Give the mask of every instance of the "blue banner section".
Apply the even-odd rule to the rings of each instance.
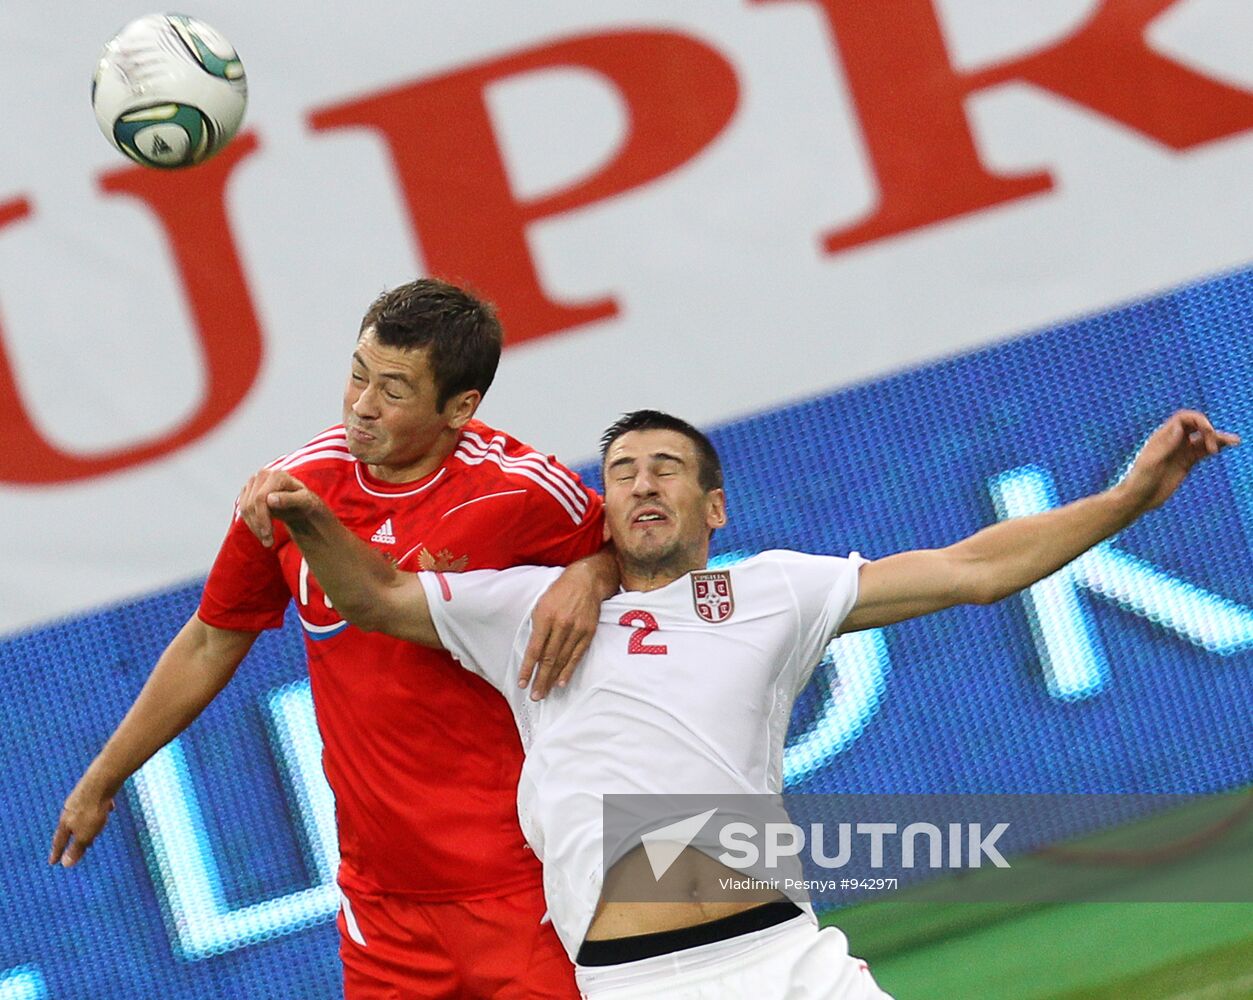
[[[233,682],[189,732],[153,759],[119,797],[117,814],[80,868],[66,872],[43,863],[62,798],[130,704],[164,645],[194,610],[199,587],[190,587],[0,641],[0,826],[0,997],[322,997],[338,995],[334,829],[296,623],[263,637]],[[1196,793],[1235,788],[1253,781],[1253,444],[1202,466],[1169,504],[1025,594],[839,640],[796,708],[786,761],[787,784],[796,792],[955,793]],[[1132,307],[727,426],[713,435],[726,463],[731,524],[714,539],[720,564],[775,546],[876,557],[903,549],[944,545],[999,519],[1045,510],[1109,485],[1153,427],[1181,405],[1207,410],[1223,428],[1253,436],[1253,272],[1244,272]]]

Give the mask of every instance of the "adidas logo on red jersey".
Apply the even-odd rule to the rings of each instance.
[[[378,528],[371,538],[371,542],[382,544],[393,545],[396,543],[396,539],[391,518],[387,518]]]

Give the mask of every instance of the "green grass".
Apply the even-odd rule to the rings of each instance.
[[[873,972],[882,986],[898,1000],[1077,1000],[1084,998],[1147,1000],[1133,984],[1162,977],[1162,970],[1181,970],[1180,980],[1193,989],[1215,982],[1231,981],[1253,970],[1253,904],[1115,903],[1080,903],[1050,906],[878,959],[869,955]],[[864,951],[852,934],[853,951]],[[1225,956],[1221,966],[1213,957],[1220,953]],[[1234,996],[1253,996],[1250,989]]]
[[[939,883],[902,892],[890,901],[866,904],[833,912],[824,919],[845,929],[853,953],[867,959],[880,985],[899,1000],[1253,1000],[1253,821],[1247,820],[1216,843],[1179,860],[1123,869],[1015,859],[1013,877],[1062,902],[954,902]],[[1149,844],[1179,843],[1179,837],[1206,827],[1233,800],[1201,802],[1193,809],[1088,839],[1084,848],[1126,847],[1136,836]],[[1193,902],[1135,902],[1189,898]],[[1240,901],[1198,903],[1198,899],[1227,899]],[[1095,901],[1066,902],[1086,896]]]
[[[1147,973],[1140,974],[1105,986],[1069,993],[1057,1000],[1187,1000],[1245,1000],[1253,996],[1253,936],[1241,942],[1194,956],[1189,959],[1161,965]]]

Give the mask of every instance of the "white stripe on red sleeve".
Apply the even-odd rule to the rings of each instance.
[[[576,525],[582,523],[582,516],[586,509],[586,502],[579,508],[572,504],[568,496],[551,481],[529,466],[523,465],[508,467],[502,462],[502,457],[494,451],[479,455],[470,454],[459,448],[456,455],[463,463],[473,466],[488,462],[496,465],[508,474],[522,477],[534,482],[555,499],[571,518]]]
[[[489,442],[473,431],[465,431],[458,447],[458,456],[481,458],[489,454],[496,456],[496,464],[506,471],[516,471],[522,468],[529,468],[549,482],[558,490],[562,492],[581,515],[587,509],[588,496],[575,477],[554,461],[532,450],[516,455],[505,454],[506,440],[501,436],[495,436]]]
[[[308,453],[324,450],[328,448],[340,448],[347,449],[346,431],[342,425],[337,425],[317,435],[299,448],[277,458],[264,467],[268,469],[273,468],[284,467],[288,463]]]

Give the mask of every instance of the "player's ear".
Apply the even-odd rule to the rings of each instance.
[[[446,403],[443,410],[444,416],[450,428],[454,430],[459,430],[472,419],[482,398],[482,393],[476,389],[471,389],[454,395]]]
[[[727,523],[727,517],[725,501],[725,493],[723,489],[719,488],[707,492],[707,504],[706,525],[711,530],[716,530],[724,527]]]

